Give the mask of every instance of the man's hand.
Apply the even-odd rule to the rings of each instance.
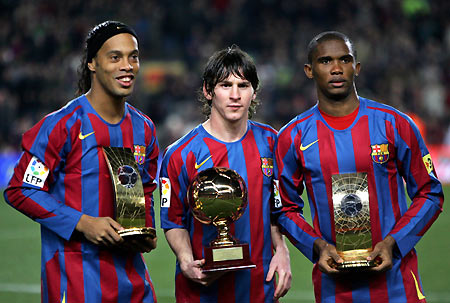
[[[343,262],[343,260],[338,254],[334,245],[328,243],[322,239],[317,239],[314,243],[314,249],[319,256],[319,259],[317,263],[321,271],[327,274],[337,274],[341,272],[337,268],[337,264]]]
[[[94,217],[83,214],[77,224],[75,229],[83,234],[85,238],[95,244],[99,245],[103,245],[107,246],[116,245],[123,242],[122,237],[116,232],[124,229],[120,224],[109,217]]]
[[[220,271],[218,272],[204,273],[201,268],[205,263],[205,259],[200,260],[195,260],[180,262],[180,267],[184,276],[195,282],[196,282],[204,286],[208,286],[225,273]]]
[[[288,291],[291,287],[292,274],[291,273],[289,252],[286,246],[283,248],[278,248],[275,253],[270,263],[269,270],[266,279],[267,283],[272,280],[276,272],[278,276],[277,286],[274,295],[274,301],[275,301],[284,296]]]
[[[369,261],[373,260],[381,262],[376,266],[370,269],[370,271],[380,272],[384,272],[391,269],[393,265],[392,261],[393,253],[393,248],[395,244],[395,240],[392,236],[388,235],[384,240],[376,244],[373,250],[367,259]]]

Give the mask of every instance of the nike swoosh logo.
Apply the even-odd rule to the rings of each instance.
[[[317,140],[305,146],[304,147],[301,143],[300,148],[301,151],[305,151],[306,150],[314,144],[320,140],[318,138]]]
[[[82,135],[82,132],[80,132],[78,137],[79,137],[80,140],[83,140],[89,136],[95,133],[95,131],[90,133],[89,133],[85,135]]]
[[[195,169],[197,169],[197,170],[211,158],[211,156],[209,156],[209,157],[204,160],[204,161],[199,164],[195,163]]]
[[[420,290],[417,279],[416,278],[413,272],[411,270],[411,273],[413,277],[417,293],[418,299],[420,300],[425,299],[425,297]]]

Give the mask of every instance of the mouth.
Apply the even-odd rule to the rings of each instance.
[[[336,78],[338,79],[331,79],[333,80],[329,81],[330,85],[334,87],[334,88],[338,88],[343,87],[346,81],[347,80],[340,78]]]
[[[130,74],[126,74],[128,75],[124,75],[117,77],[116,78],[116,79],[119,83],[121,86],[129,88],[127,87],[129,87],[133,84],[134,80],[134,75]]]
[[[242,107],[240,104],[231,104],[227,106],[233,110],[237,110]]]

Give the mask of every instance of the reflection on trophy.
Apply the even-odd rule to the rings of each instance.
[[[154,238],[156,234],[155,228],[145,227],[145,200],[142,182],[134,155],[130,148],[116,147],[102,147],[112,180],[115,199],[115,212],[116,216],[115,220],[126,229],[117,232],[127,241],[148,237]]]
[[[338,265],[339,270],[361,269],[376,266],[375,262],[366,260],[372,250],[372,240],[370,220],[369,195],[368,192],[367,173],[352,173],[350,174],[340,174],[332,176],[332,185],[334,214],[336,238],[336,248],[338,253],[344,261],[343,263]]]
[[[205,259],[205,264],[202,270],[206,272],[213,271],[227,271],[257,267],[250,261],[249,246],[247,243],[241,244],[229,234],[229,229],[228,224],[239,219],[244,212],[247,202],[247,191],[245,183],[241,176],[236,172],[228,168],[221,168],[213,167],[199,172],[192,182],[188,190],[187,195],[188,203],[195,218],[204,224],[212,224],[217,228],[218,234],[217,238],[211,242],[209,247],[204,247]]]

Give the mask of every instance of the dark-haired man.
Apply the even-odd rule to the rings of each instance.
[[[95,26],[87,36],[84,57],[80,67],[79,96],[57,111],[48,115],[24,134],[22,143],[23,153],[15,169],[14,174],[5,192],[5,199],[10,205],[41,224],[42,246],[42,302],[155,302],[156,298],[147,269],[140,252],[147,252],[156,247],[156,238],[136,243],[136,250],[123,252],[123,239],[117,232],[124,228],[113,219],[115,210],[112,184],[102,147],[125,147],[133,150],[142,179],[146,203],[146,225],[154,226],[152,193],[156,187],[154,180],[157,169],[158,146],[153,121],[125,101],[132,92],[139,69],[139,53],[137,36],[132,28],[120,22],[108,21]]]
[[[279,186],[280,195],[275,210],[282,231],[304,255],[314,263],[313,280],[316,302],[425,302],[414,247],[442,210],[443,198],[442,186],[438,180],[428,151],[416,126],[408,116],[389,106],[358,96],[355,87],[354,79],[360,71],[360,63],[356,61],[356,52],[353,44],[345,34],[337,32],[324,32],[313,38],[308,47],[308,63],[303,67],[307,77],[315,81],[318,100],[317,105],[296,117],[280,130],[275,149],[275,179]],[[361,211],[367,211],[371,235],[371,251],[365,260],[376,261],[376,266],[365,271],[348,272],[337,269],[337,265],[344,261],[335,248],[337,235],[352,227],[350,225],[337,228],[343,217],[336,217],[340,210],[349,212],[348,216],[356,216]],[[347,210],[334,196],[335,190],[339,189],[339,180],[364,177],[368,190],[368,206],[354,198]],[[305,187],[307,192],[311,210],[313,226],[309,225],[301,215],[304,204],[301,195]],[[404,181],[413,204],[408,208],[404,187]]]
[[[290,287],[291,279],[289,252],[283,239],[276,226],[271,225],[270,212],[270,202],[272,190],[273,158],[273,146],[277,132],[269,126],[249,120],[255,110],[257,104],[256,97],[259,82],[255,65],[251,57],[235,45],[217,52],[211,56],[204,70],[201,100],[203,104],[207,120],[166,149],[161,168],[161,196],[161,224],[169,243],[177,258],[175,289],[177,302],[272,302],[285,294]],[[242,217],[229,226],[234,237],[241,243],[249,243],[251,259],[257,268],[229,272],[223,275],[219,274],[203,273],[202,268],[205,262],[203,248],[216,238],[215,226],[202,224],[193,217],[186,200],[187,189],[197,173],[211,167],[226,167],[234,170],[243,177],[248,189],[248,205]],[[278,283],[275,288],[274,274],[278,273]],[[275,255],[271,252],[275,249]]]

